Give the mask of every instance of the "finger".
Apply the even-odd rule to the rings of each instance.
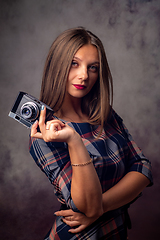
[[[59,125],[56,126],[58,126],[58,130],[61,130],[65,125],[66,124],[61,121],[57,119],[53,119],[55,120],[47,121],[46,125],[47,123],[47,127],[51,128],[50,127],[50,125],[54,123],[55,125],[55,123]]]
[[[50,126],[50,130],[52,131],[57,135],[59,135],[59,132],[57,131],[61,130],[61,128],[58,123],[51,123]]]
[[[84,230],[87,226],[83,225],[81,225],[76,228],[72,228],[67,232],[74,233],[75,234],[80,232]]]
[[[50,128],[50,123],[48,122],[46,122],[46,130],[49,130]]]
[[[31,130],[31,137],[33,137],[41,139],[43,138],[41,133],[36,131],[38,130],[37,129],[39,124],[37,120],[36,120],[34,124],[32,125]]]
[[[61,216],[65,217],[73,215],[73,211],[70,209],[66,210],[64,210],[58,211],[54,213],[56,216]]]
[[[74,221],[74,219],[75,221],[74,216],[68,216],[64,217],[65,220],[70,221]]]
[[[31,136],[33,136],[37,133],[38,121],[36,120],[32,126],[31,129]]]
[[[61,128],[65,125],[60,123],[60,122],[53,121],[49,122],[50,121],[46,122],[46,128],[44,129],[49,130],[50,130],[57,134],[58,136],[59,133],[57,132],[63,129]]]
[[[80,225],[81,224],[77,221],[70,221],[63,218],[62,221],[66,224],[71,227],[75,227]]]
[[[43,105],[42,104],[41,111],[39,120],[39,124],[40,130],[43,136],[44,132],[45,134],[46,126],[45,122],[46,116],[46,107]]]

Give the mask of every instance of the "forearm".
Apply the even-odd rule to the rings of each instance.
[[[104,212],[105,212],[116,209],[120,207],[125,205],[135,199],[141,192],[149,183],[150,182],[149,179],[142,174],[138,172],[129,172],[114,186],[104,193],[103,194],[103,206]]]
[[[76,207],[87,216],[92,216],[99,215],[99,216],[103,213],[102,206],[102,191],[100,182],[94,166],[93,163],[87,164],[89,165],[72,166],[72,173],[71,192],[71,196]],[[87,150],[82,141],[81,138],[80,138],[76,136],[74,140],[68,144],[69,154],[70,154],[71,164],[82,164],[87,162],[90,161],[90,157]]]
[[[94,163],[90,163],[90,164],[82,166],[74,167],[74,165],[72,169],[71,196],[74,203],[79,210],[88,216],[98,216],[103,213],[102,208],[102,194],[101,185],[93,164]],[[80,136],[74,129],[63,123],[59,120],[55,119],[47,122],[47,126],[45,123],[46,108],[41,113],[39,121],[33,124],[31,131],[31,136],[36,137],[42,139],[46,142],[65,142],[68,144],[68,148],[70,156],[71,164],[81,164],[90,161],[90,157],[86,148],[84,145]],[[39,124],[40,129],[40,133],[36,131]]]

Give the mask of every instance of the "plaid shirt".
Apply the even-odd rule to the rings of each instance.
[[[67,122],[67,124],[76,130],[81,137],[92,159],[102,187],[102,191],[105,192],[122,179],[125,174],[131,171],[136,171],[142,173],[152,181],[151,167],[150,163],[145,157],[140,149],[139,149],[126,128],[123,123],[123,120],[112,109],[112,113],[100,137],[96,138],[100,130],[100,126],[91,125],[88,123],[81,123]],[[62,142],[51,142],[47,143],[40,139],[31,138],[30,141],[30,152],[36,163],[47,176],[54,188],[54,192],[60,202],[75,211],[78,211],[71,197],[71,187],[72,169],[67,144]],[[57,217],[49,237],[45,239],[51,240],[54,239],[89,239],[93,240],[102,239],[126,239],[126,229],[125,208],[122,208],[106,213],[90,226],[80,233],[75,235],[67,232],[70,227],[61,221],[61,217]]]

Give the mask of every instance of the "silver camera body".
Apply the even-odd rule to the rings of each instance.
[[[19,92],[19,93],[15,102],[10,112],[9,111],[9,116],[22,124],[28,128],[31,128],[34,122],[39,119],[41,108],[41,107],[43,104],[46,108],[46,119],[52,118],[50,117],[53,116],[54,111],[48,106],[39,100],[32,96],[24,92]]]

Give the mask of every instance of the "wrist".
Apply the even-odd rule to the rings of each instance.
[[[77,132],[73,130],[71,135],[69,137],[67,141],[68,147],[70,147],[74,146],[75,148],[75,146],[80,144],[82,141],[81,137],[80,136]]]

